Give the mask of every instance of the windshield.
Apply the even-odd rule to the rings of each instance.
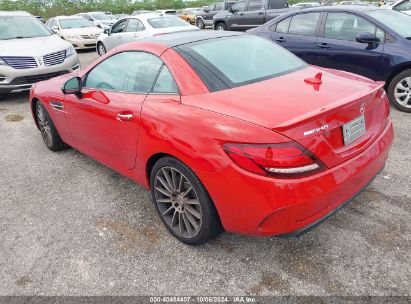
[[[84,18],[72,18],[70,19],[59,19],[59,22],[62,29],[83,28],[86,27],[92,27],[94,26],[91,22]]]
[[[236,86],[259,81],[292,72],[307,66],[306,63],[288,51],[274,43],[260,37],[248,35],[225,38],[221,38],[203,41],[188,45],[189,53],[201,63],[214,71],[216,75],[220,75],[222,81],[232,86]]]
[[[96,20],[110,20],[111,18],[107,15],[103,13],[90,13],[91,17]]]
[[[173,17],[171,16],[169,17],[161,17],[151,18],[147,20],[150,25],[154,28],[162,28],[173,27],[186,26],[189,24],[188,23],[177,17]]]
[[[411,38],[411,16],[406,14],[397,12],[392,10],[376,10],[367,12],[369,15],[390,28],[396,32],[400,35],[406,38]]]
[[[50,36],[51,34],[49,30],[36,18],[32,16],[0,16],[0,40],[17,39],[26,38],[41,37]]]

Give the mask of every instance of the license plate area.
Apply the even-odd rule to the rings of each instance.
[[[344,144],[347,145],[351,144],[354,141],[361,136],[365,134],[366,131],[365,126],[365,118],[364,114],[360,116],[347,123],[342,126],[343,132]]]

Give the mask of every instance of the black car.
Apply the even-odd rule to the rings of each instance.
[[[212,26],[213,24],[213,18],[216,14],[220,12],[229,10],[236,2],[219,2],[211,4],[209,6],[204,8],[204,12],[199,14],[197,14],[195,24],[198,28],[203,29],[207,26]]]

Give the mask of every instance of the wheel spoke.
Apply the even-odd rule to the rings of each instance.
[[[167,215],[171,212],[170,211],[175,209],[173,205],[171,205],[167,210],[162,213],[163,216]]]
[[[190,213],[186,212],[185,213],[186,217],[187,217],[191,224],[194,228],[197,233],[199,229],[199,226],[196,220]]]
[[[172,192],[172,190],[169,186],[167,182],[161,177],[160,176],[156,176],[156,177],[167,191],[170,193]]]
[[[179,229],[180,235],[182,235],[184,231],[184,227],[183,226],[184,224],[182,218],[182,213],[178,212],[178,217]]]
[[[177,191],[180,192],[181,192],[181,190],[183,182],[183,176],[184,175],[180,174],[180,178],[178,187]]]
[[[184,224],[189,235],[190,237],[192,234],[192,228],[191,228],[189,220],[186,220],[186,218],[185,213],[182,213],[182,217],[184,222]]]
[[[396,98],[400,98],[401,97],[406,96],[409,94],[406,92],[397,92],[394,94]]]
[[[193,205],[200,205],[199,201],[196,199],[189,199],[185,201],[186,204]]]
[[[163,176],[164,176],[168,184],[170,189],[173,190],[174,190],[173,184],[170,177],[168,173],[165,169],[162,169]]]
[[[157,199],[157,202],[160,203],[172,203],[172,199]]]
[[[175,170],[171,169],[171,173],[172,185],[174,190],[177,190],[177,174]]]
[[[404,79],[407,84],[408,88],[411,88],[411,77],[408,77]]]
[[[181,195],[182,197],[186,197],[186,195],[190,192],[191,192],[192,189],[193,191],[193,187],[190,185],[187,190],[183,193]]]
[[[190,205],[186,205],[185,208],[189,213],[196,217],[196,218],[201,220],[201,215],[199,211],[198,211]]]
[[[159,187],[155,187],[156,190],[166,196],[171,198],[172,197],[171,193],[170,193],[165,189],[163,189]]]
[[[176,219],[178,222],[178,212],[175,210],[172,217],[171,221],[171,225],[172,229],[176,224],[175,223]]]
[[[404,106],[407,106],[409,101],[411,97],[410,95],[407,95],[407,96],[404,100],[398,99],[397,100],[398,103]]]
[[[399,82],[396,87],[397,91],[398,89],[404,91],[408,90],[407,89],[402,83],[403,82]]]

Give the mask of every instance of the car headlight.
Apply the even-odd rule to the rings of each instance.
[[[70,57],[71,56],[76,54],[76,52],[74,48],[74,47],[71,46],[71,47],[66,50],[66,58]]]
[[[2,65],[3,66],[7,66],[7,63],[5,62],[0,58],[0,67]]]

